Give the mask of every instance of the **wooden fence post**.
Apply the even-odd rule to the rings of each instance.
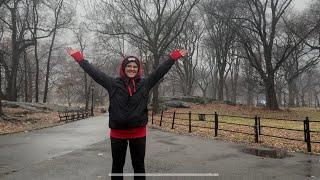
[[[191,111],[189,111],[189,133],[193,132],[191,130]]]
[[[214,131],[215,129],[215,137],[217,137],[218,133],[218,115],[216,111],[214,114],[215,119],[214,117],[215,126]]]
[[[313,151],[311,149],[311,143],[310,130],[310,126],[309,119],[307,116],[306,119],[304,121],[304,139],[307,144],[307,151],[309,152]]]
[[[174,111],[173,115],[172,128],[170,129],[174,129],[174,125],[176,112]]]
[[[162,125],[163,114],[163,110],[161,110],[161,114],[160,123],[160,128]]]
[[[255,143],[258,143],[259,141],[259,134],[258,130],[259,132],[258,123],[258,119],[257,114],[254,118],[255,122],[254,123],[254,130],[255,134],[254,132],[255,138]]]
[[[152,122],[151,120],[153,126],[154,122],[154,114],[152,110],[151,113],[151,118]]]

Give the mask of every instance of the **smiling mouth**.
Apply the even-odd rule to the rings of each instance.
[[[126,75],[130,76],[134,76],[138,73],[134,72],[128,72],[128,74]]]

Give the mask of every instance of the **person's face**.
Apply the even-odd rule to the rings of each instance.
[[[128,63],[125,67],[125,72],[126,76],[130,78],[134,78],[137,74],[138,72],[138,68],[139,68],[137,64],[135,62],[132,62]]]

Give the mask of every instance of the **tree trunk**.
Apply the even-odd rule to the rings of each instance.
[[[237,98],[237,89],[238,87],[236,82],[232,84],[232,90],[231,101],[235,104],[236,104]]]
[[[160,85],[159,81],[153,88],[152,105],[152,110],[154,113],[158,113],[160,111],[159,108],[159,83]],[[154,53],[154,60],[153,69],[154,71],[158,68],[159,64],[160,56]]]
[[[283,106],[282,97],[282,93],[279,89],[279,91],[277,91],[277,98],[278,104],[279,106]]]
[[[71,92],[70,88],[72,88],[70,86],[72,85],[68,84],[67,87],[67,99],[68,107],[71,107]]]
[[[225,82],[224,88],[225,86],[224,90],[225,88],[225,94],[224,92],[225,96],[225,100],[228,101],[230,100],[230,89],[227,82],[226,84]]]
[[[33,80],[32,82],[33,75],[30,64],[30,60],[28,64],[27,63],[28,73],[28,93],[29,91],[28,98],[28,102],[32,102],[33,92],[32,94],[33,90]]]
[[[47,101],[47,99],[49,87],[48,87],[50,75],[50,71],[51,57],[54,44],[57,31],[58,25],[59,17],[63,3],[63,0],[59,0],[58,5],[54,10],[55,23],[53,28],[53,34],[49,50],[48,58],[47,63],[46,78],[45,82],[44,95],[43,102],[46,103]]]
[[[2,67],[0,66],[0,116],[4,115],[3,114],[2,105]],[[0,49],[0,65],[1,65],[2,60],[4,60],[3,54]]]
[[[224,92],[223,94],[224,82],[223,73],[221,73],[223,74],[219,73],[218,88],[218,99],[219,101],[223,101],[223,100]]]
[[[283,94],[283,106],[285,107],[287,105],[287,101],[285,91]]]
[[[182,89],[183,96],[187,96],[187,92],[186,88],[187,90],[186,85],[187,87],[186,83],[181,83],[181,88],[182,86],[181,90]]]
[[[56,33],[56,29],[54,29],[53,35],[50,46],[49,51],[47,63],[47,67],[46,74],[45,83],[44,94],[43,103],[46,103],[47,101],[48,89],[49,89],[48,87],[50,75],[50,67],[51,59],[52,51],[54,44]]]
[[[24,60],[23,58],[24,62],[24,101],[27,102],[28,102],[28,83],[27,76],[28,78],[27,71],[27,54],[25,50],[24,51],[24,58],[23,56]]]
[[[17,6],[17,2],[15,2],[14,5],[14,7],[10,10],[11,12],[12,32],[11,37],[12,55],[11,60],[12,64],[11,67],[11,71],[9,79],[7,79],[7,89],[6,93],[7,95],[7,99],[11,101],[17,101],[17,75],[19,60],[19,49],[17,37],[18,33],[17,28],[17,12],[16,14]]]
[[[212,98],[216,100],[217,99],[217,95],[218,79],[218,71],[215,67],[213,71],[214,71],[214,72],[211,77],[211,78],[213,82],[212,83],[212,87],[211,85],[212,89]]]
[[[175,80],[176,78],[174,75],[173,79],[172,88],[172,95],[174,98],[176,90],[175,84]]]
[[[304,107],[306,106],[305,99],[305,91],[302,89],[300,97],[301,106]]]
[[[207,86],[208,88],[207,84],[205,88],[201,88],[203,95],[204,104],[205,103],[207,103]]]
[[[308,106],[310,109],[312,102],[312,93],[310,90],[308,93]]]
[[[295,95],[296,90],[296,86],[294,81],[293,80],[289,80],[288,83],[288,102],[289,100],[288,105],[290,107],[295,107],[295,97],[296,93]]]
[[[231,97],[231,101],[235,104],[236,104],[237,98],[238,82],[240,65],[240,61],[239,59],[235,59],[236,63],[235,63],[231,73],[231,88],[232,92]]]
[[[84,83],[85,95],[85,110],[88,111],[89,109],[89,102],[90,94],[90,90],[88,86],[87,78],[87,74],[88,73],[84,72],[84,81],[85,85]]]
[[[247,105],[249,106],[253,106],[253,101],[254,97],[252,91],[249,91],[248,89],[247,94]],[[251,84],[248,85],[251,86]]]
[[[193,78],[194,74],[193,73],[191,61],[183,61],[183,74],[179,74],[182,83],[179,85],[181,85],[181,89],[184,96],[191,96],[193,83]]]
[[[2,105],[2,97],[0,95],[0,116],[4,115],[3,114]]]
[[[35,59],[36,63],[36,69],[35,84],[35,102],[39,102],[39,70],[40,72],[39,68],[39,65],[38,50],[37,51],[38,47],[38,43],[37,40],[36,40],[34,48]]]
[[[194,75],[192,67],[192,63],[191,62],[192,62],[190,59],[188,66],[188,72],[187,87],[187,96],[191,96],[192,94],[193,84],[193,80],[194,76],[193,78]]]
[[[237,104],[237,90],[234,90],[233,92],[231,101],[235,104]]]
[[[269,76],[267,80],[267,82],[265,82],[266,92],[266,107],[271,110],[279,110],[279,108],[276,96],[275,86],[274,82],[274,78],[272,75],[271,77]]]
[[[39,16],[38,15],[38,1],[33,1],[32,13],[33,19],[33,32],[32,34],[34,42],[34,55],[36,66],[35,84],[35,102],[39,102],[39,67],[38,49],[37,31],[38,27]],[[31,100],[32,98],[32,93],[30,93],[31,95]]]
[[[225,81],[224,77],[226,64],[226,60],[218,54],[221,54],[217,52],[217,58],[216,60],[218,68],[218,98],[219,101],[223,101],[224,99],[224,87]]]
[[[316,108],[320,107],[320,103],[318,93],[315,93],[315,106]]]
[[[19,56],[16,51],[17,50],[14,50],[12,56],[12,63],[11,74],[8,80],[7,79],[8,84],[7,89],[7,99],[11,101],[17,101],[17,76],[18,62]]]
[[[152,95],[153,93],[152,100],[152,110],[155,114],[156,113],[160,112],[159,105],[159,98],[158,100],[159,93],[159,83],[157,83],[153,88]]]

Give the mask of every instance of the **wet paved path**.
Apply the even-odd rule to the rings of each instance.
[[[24,133],[19,133],[10,135],[0,136],[0,180],[4,173],[7,173],[13,171],[17,171],[36,163],[74,151],[74,150],[84,148],[89,145],[96,143],[105,139],[107,131],[106,121],[106,117],[100,117],[98,118],[90,118],[88,119],[50,128]]]
[[[112,164],[111,156],[110,141],[106,134],[108,130],[106,123],[106,116],[91,118],[57,127],[30,132],[3,136],[0,136],[0,179],[8,180],[15,179],[57,180],[70,179],[78,180],[81,179],[109,179],[108,174]],[[147,140],[146,169],[150,173],[195,173],[201,175],[210,173],[214,176],[208,177],[148,177],[147,179],[231,179],[255,180],[260,179],[288,179],[292,180],[313,179],[320,179],[320,157],[298,153],[294,153],[292,157],[281,159],[263,158],[248,154],[242,151],[246,146],[215,140],[204,139],[199,137],[185,136],[179,136],[175,134],[160,131],[156,129],[149,129],[149,134]],[[128,153],[124,172],[132,172],[129,152]],[[124,179],[133,179],[131,176]]]

